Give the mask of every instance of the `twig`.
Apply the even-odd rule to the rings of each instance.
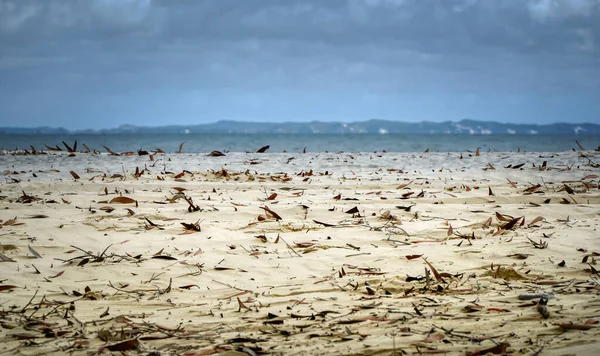
[[[297,256],[302,257],[295,249],[291,246],[280,236],[278,237],[285,243],[287,247],[293,251]]]
[[[33,296],[26,305],[22,308],[21,313],[24,313],[26,309],[30,304],[31,306],[31,304],[33,300],[36,296],[38,292],[37,290],[36,290]]]

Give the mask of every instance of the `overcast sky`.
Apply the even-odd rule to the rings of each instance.
[[[441,121],[468,118],[506,122],[546,123],[553,122],[600,122],[600,0],[187,0],[0,0],[0,126],[60,126],[73,129],[115,127],[123,124],[150,125],[207,123],[223,119],[251,121],[354,121],[372,118],[412,121]]]

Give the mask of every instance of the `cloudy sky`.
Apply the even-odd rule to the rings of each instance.
[[[600,0],[187,0],[0,0],[0,126],[61,126],[73,129],[115,127],[124,124],[148,125],[205,123],[225,119],[252,121],[353,121],[375,118],[411,121],[472,119],[531,123],[600,121]]]

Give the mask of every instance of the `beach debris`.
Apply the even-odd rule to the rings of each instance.
[[[257,149],[257,153],[263,153],[267,151],[270,147],[270,145],[268,145],[261,147],[258,151]]]
[[[183,222],[179,223],[184,227],[186,233],[196,232],[200,232],[201,230],[201,228],[199,224],[199,219],[198,221],[191,223],[187,223]]]
[[[117,204],[115,203],[122,204],[131,204],[136,203],[137,205],[137,201],[131,198],[124,196],[120,196],[114,198],[109,201],[110,204]]]
[[[0,284],[0,292],[3,292],[12,290],[18,288],[17,286],[13,285],[8,285]]]
[[[537,310],[544,319],[548,319],[550,316],[550,314],[547,307],[548,299],[546,298],[540,298],[537,305]]]
[[[36,196],[25,193],[25,191],[22,191],[22,194],[17,200],[18,203],[28,204],[34,202],[42,200],[42,199]]]
[[[560,327],[563,331],[574,330],[582,331],[586,331],[592,329],[594,326],[590,323],[578,324],[570,322],[568,323],[553,323],[553,325]]]
[[[28,249],[29,251],[35,258],[40,259],[43,257],[32,247],[30,246],[32,245],[28,245]]]
[[[260,208],[262,209],[266,212],[267,216],[269,216],[274,218],[277,220],[282,220],[281,216],[279,215],[268,207],[268,206],[264,205],[266,206]]]
[[[101,354],[104,350],[108,350],[112,352],[123,352],[127,351],[136,350],[140,347],[140,343],[139,340],[135,339],[132,339],[124,341],[117,343],[104,345],[99,348],[98,347],[97,354]]]
[[[426,258],[422,256],[421,257],[425,262],[431,271],[434,275],[435,278],[438,283],[445,283],[445,282],[440,273],[432,266],[430,262],[428,262]]]
[[[206,156],[215,157],[219,157],[226,156],[223,152],[217,151],[215,150],[211,152]]]
[[[113,151],[108,147],[107,146],[103,146],[107,152],[111,155],[115,156],[119,156],[119,154]]]
[[[482,350],[476,350],[472,352],[467,354],[467,356],[482,356],[488,354],[505,354],[507,351],[508,347],[510,347],[510,344],[506,342],[501,342],[503,343],[500,343],[495,346]]]
[[[535,248],[540,249],[544,249],[548,247],[548,242],[544,241],[540,239],[539,243],[537,242],[536,242],[528,237],[527,238]]]

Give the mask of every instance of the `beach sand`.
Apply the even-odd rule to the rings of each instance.
[[[32,155],[6,151],[0,155],[0,328],[0,354],[103,354],[118,353],[164,355],[289,355],[514,354],[544,355],[589,354],[600,351],[600,264],[600,191],[598,187],[600,151],[553,153],[229,153],[221,158],[198,154],[115,155],[54,152]]]

